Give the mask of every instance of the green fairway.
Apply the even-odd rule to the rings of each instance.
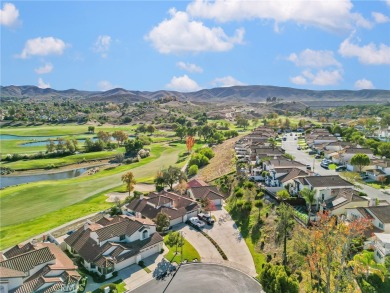
[[[120,148],[113,151],[106,151],[87,153],[76,154],[61,158],[40,159],[32,160],[23,160],[12,162],[2,162],[1,166],[10,168],[14,170],[21,170],[42,169],[46,168],[51,165],[54,165],[55,167],[59,167],[67,165],[79,163],[92,160],[100,160],[114,157],[118,153],[125,152],[124,148]]]
[[[184,144],[173,147],[157,145],[152,147],[152,155],[140,162],[128,165],[123,165],[114,169],[102,171],[90,176],[84,176],[70,179],[55,181],[44,181],[31,183],[13,187],[6,188],[0,195],[1,203],[1,213],[0,217],[1,227],[12,225],[27,221],[83,200],[100,192],[113,188],[122,184],[120,177],[125,171],[130,170],[135,174],[136,179],[154,176],[159,168],[166,167],[175,163],[179,152],[185,148]],[[14,212],[17,208],[17,213]]]

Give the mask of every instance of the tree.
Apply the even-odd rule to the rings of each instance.
[[[262,285],[265,292],[270,293],[299,293],[299,285],[298,281],[293,278],[293,276],[289,276],[286,271],[285,267],[278,265],[273,265],[269,263],[266,263],[259,276],[259,280]]]
[[[134,186],[136,183],[136,179],[135,181],[134,176],[132,172],[130,171],[124,174],[123,174],[121,178],[122,182],[126,184],[126,189],[129,193],[129,197],[131,192],[132,191],[134,190]]]
[[[268,139],[269,146],[273,148],[274,149],[276,145],[276,141],[275,138],[271,137]]]
[[[192,136],[187,136],[186,141],[186,145],[188,153],[190,153],[195,143],[195,138]]]
[[[122,153],[117,153],[115,156],[115,161],[120,164],[121,163],[124,161],[124,154]]]
[[[277,220],[276,233],[276,240],[279,244],[282,240],[283,242],[283,265],[286,266],[287,264],[287,239],[289,236],[294,226],[293,208],[289,205],[283,203],[278,207],[277,212],[278,216]]]
[[[215,206],[214,202],[207,197],[205,197],[200,201],[201,203],[201,207],[206,211],[210,213],[211,216],[211,211],[213,211],[217,210],[216,206]]]
[[[169,216],[166,214],[161,212],[157,214],[156,219],[156,230],[159,232],[161,232],[170,227],[170,223]]]
[[[338,222],[336,217],[331,216],[327,211],[323,213],[318,213],[318,218],[310,229],[303,229],[300,235],[299,241],[305,245],[304,254],[307,268],[310,272],[311,286],[319,291],[330,293],[332,287],[334,292],[344,292],[342,286],[353,286],[355,282],[351,282],[350,270],[348,270],[348,256],[351,252],[351,246],[354,239],[364,236],[365,231],[370,228],[372,224],[369,219],[359,218],[349,222],[348,225],[343,222]]]
[[[179,184],[176,185],[174,189],[175,189],[175,191],[180,193],[180,195],[183,195],[186,191],[188,187],[187,182],[185,180],[181,180]]]
[[[387,180],[386,176],[384,175],[380,175],[379,177],[378,175],[377,181],[381,183],[381,184],[383,188],[384,184]]]
[[[123,142],[127,140],[128,138],[128,134],[126,132],[122,131],[115,131],[112,135],[112,137],[118,141],[118,145],[123,144]]]
[[[197,174],[199,169],[197,165],[191,165],[188,170],[188,174],[189,176],[193,176]]]
[[[260,199],[256,200],[254,202],[256,209],[257,207],[259,211],[258,216],[258,221],[260,218],[261,212],[261,208],[262,208],[264,204],[262,200]]]
[[[249,126],[249,120],[241,117],[238,117],[236,121],[238,127],[243,127],[245,131],[245,129]]]
[[[50,153],[55,151],[55,146],[56,148],[54,141],[51,139],[49,139],[49,141],[47,145],[46,146],[47,148],[47,152]]]
[[[311,212],[312,204],[314,204],[316,200],[315,196],[316,192],[316,190],[315,189],[311,190],[307,188],[304,188],[304,189],[300,191],[300,195],[305,199],[307,206],[308,210],[309,220],[310,222],[310,218]]]
[[[366,154],[358,153],[352,157],[350,162],[352,166],[357,166],[359,170],[359,172],[362,172],[362,168],[365,166],[368,166],[370,163],[370,159]]]
[[[376,263],[375,259],[374,258],[374,252],[368,251],[363,251],[363,252],[355,255],[353,259],[349,264],[353,268],[354,272],[357,276],[362,276],[367,280],[370,274],[374,274],[378,276],[382,281],[383,283],[387,271],[386,267],[384,265]]]
[[[147,126],[146,131],[151,134],[153,134],[155,132],[156,128],[152,125],[151,124]]]
[[[111,139],[111,134],[109,132],[99,131],[97,135],[98,139],[106,143],[108,143]]]
[[[137,139],[130,139],[125,142],[126,155],[127,154],[131,156],[134,156],[143,148],[144,144],[140,139],[136,138]]]
[[[278,198],[282,200],[290,198],[290,194],[289,193],[286,189],[281,189],[283,190],[278,191],[276,195],[277,195]]]
[[[93,126],[88,126],[88,132],[90,133],[94,133],[95,131],[95,127]]]
[[[187,133],[187,128],[184,126],[180,126],[180,125],[176,128],[175,132],[176,136],[178,136],[180,139],[182,141],[184,137]]]
[[[169,166],[168,169],[166,169],[162,171],[162,175],[163,181],[165,185],[168,185],[170,190],[173,190],[173,184],[177,182],[181,182],[182,180],[186,181],[188,179],[187,178],[184,172],[178,167],[173,166]]]
[[[378,148],[378,152],[379,152],[381,156],[386,156],[384,157],[390,158],[390,142],[383,142],[379,144]]]

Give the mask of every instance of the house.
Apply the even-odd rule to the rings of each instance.
[[[208,184],[202,180],[198,179],[194,179],[192,180],[188,182],[187,181],[187,186],[188,188],[197,187],[204,186],[208,186]]]
[[[199,207],[197,202],[190,198],[179,195],[173,192],[161,191],[160,193],[152,192],[146,197],[141,196],[139,199],[135,199],[125,206],[125,212],[131,215],[140,215],[154,221],[159,213],[163,213],[167,214],[170,220],[170,226],[173,226],[177,224],[186,222],[190,218],[196,216],[199,212]]]
[[[200,201],[206,198],[207,198],[213,202],[215,206],[220,206],[223,204],[224,200],[224,195],[220,193],[216,186],[201,186],[199,187],[193,187],[188,190],[188,193],[191,198],[197,201]]]
[[[372,165],[373,165],[378,169],[382,171],[387,175],[390,175],[390,159],[375,159],[377,160],[372,160]]]
[[[369,200],[363,197],[359,196],[359,192],[357,190],[350,188],[339,188],[331,190],[331,197],[324,201],[322,205],[322,209],[325,210],[330,211],[331,215],[335,215],[337,216],[346,214],[346,209],[349,208],[363,207],[367,207],[369,203]]]
[[[390,234],[388,233],[374,233],[375,237],[374,244],[374,258],[376,262],[384,264],[386,256],[390,255]]]
[[[77,271],[77,267],[73,263],[71,259],[58,247],[53,243],[37,243],[35,239],[33,242],[22,245],[16,245],[4,253],[0,262],[0,288],[3,287],[3,292],[17,293],[38,292],[46,293],[53,292],[67,292],[74,293],[78,291],[79,283],[81,277]]]
[[[366,175],[370,178],[369,179],[376,181],[380,181],[377,179],[381,176],[386,176],[387,174],[383,171],[380,169],[365,169],[365,171]]]
[[[270,147],[254,147],[256,148],[251,148],[250,157],[250,161],[254,164],[259,164],[261,159],[268,158],[275,158],[283,156],[285,152],[280,148],[274,147],[276,148]]]
[[[265,178],[265,181],[266,185],[274,187],[285,186],[289,184],[292,184],[292,180],[297,177],[300,176],[308,176],[309,174],[305,171],[301,169],[293,167],[294,168],[275,168],[269,171],[269,175]]]
[[[353,184],[343,179],[337,175],[330,175],[326,176],[316,176],[298,177],[293,180],[293,184],[292,188],[293,190],[292,194],[299,194],[302,189],[307,188],[311,190],[317,190],[315,195],[317,206],[327,200],[333,198],[332,191],[334,195],[335,194],[334,190],[344,188],[353,188],[354,186]]]
[[[349,221],[354,219],[363,217],[372,221],[373,226],[381,231],[381,232],[390,233],[390,207],[389,202],[385,201],[383,202],[379,202],[379,206],[374,202],[370,203],[371,206],[367,207],[355,208],[346,208],[346,216]]]
[[[357,154],[365,154],[371,159],[373,159],[374,155],[371,149],[367,148],[361,148],[349,147],[351,148],[346,148],[343,152],[342,156],[343,160],[346,164],[347,170],[351,171],[355,171],[357,170],[357,166],[353,166],[350,162],[353,156]]]
[[[355,145],[353,143],[345,141],[334,141],[336,142],[331,142],[326,144],[325,149],[325,150],[330,151],[339,151],[345,149],[343,148],[352,147]]]
[[[64,240],[68,251],[74,255],[80,257],[83,265],[89,272],[95,272],[108,278],[115,272],[140,261],[152,255],[160,252],[163,246],[163,238],[156,231],[156,225],[150,220],[121,215],[110,218],[104,217],[96,222],[87,222]]]
[[[298,168],[304,170],[306,170],[306,165],[303,164],[299,162],[283,158],[279,158],[277,159],[271,159],[266,161],[262,163],[263,170],[269,171],[274,169],[277,168]]]

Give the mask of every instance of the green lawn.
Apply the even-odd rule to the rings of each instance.
[[[46,168],[51,165],[54,165],[55,167],[59,167],[82,162],[94,160],[100,160],[114,157],[118,153],[125,152],[124,148],[120,148],[112,151],[105,151],[88,153],[84,153],[72,155],[60,158],[41,159],[31,160],[23,160],[12,162],[2,162],[1,166],[10,168],[14,170],[21,170],[42,169]]]
[[[182,256],[183,261],[186,260],[189,262],[191,262],[196,259],[199,261],[201,260],[200,256],[196,249],[185,239],[184,238],[183,253],[183,258]],[[175,254],[176,250],[176,247],[171,247],[167,245],[166,245],[169,249],[168,253],[163,256],[170,262],[175,262],[179,264],[181,260],[181,247],[178,248],[178,252],[179,253]],[[167,239],[168,235],[167,234],[164,238],[164,243]]]
[[[330,170],[334,170],[338,167],[337,166],[336,164],[330,164],[328,165],[329,169]]]

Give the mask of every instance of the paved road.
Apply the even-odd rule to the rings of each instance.
[[[153,280],[131,292],[137,293],[150,292],[160,292],[175,293],[179,292],[194,293],[202,292],[221,293],[240,293],[244,292],[248,293],[257,292],[264,293],[259,283],[248,275],[229,267],[212,264],[196,263],[198,264],[189,264],[181,266],[176,274],[173,278],[162,281]]]
[[[282,142],[282,146],[286,151],[288,153],[294,156],[296,161],[300,162],[304,164],[309,164],[313,167],[314,162],[314,172],[323,175],[335,175],[335,174],[339,175],[335,170],[329,170],[325,169],[320,166],[320,160],[314,160],[312,156],[308,155],[306,151],[301,150],[297,150],[297,140],[294,140],[294,133],[293,136],[287,135],[287,140]],[[362,188],[358,190],[360,190],[368,195],[368,197],[373,198],[384,199],[390,202],[390,195],[385,194],[382,190],[379,190],[363,184],[358,184]]]

